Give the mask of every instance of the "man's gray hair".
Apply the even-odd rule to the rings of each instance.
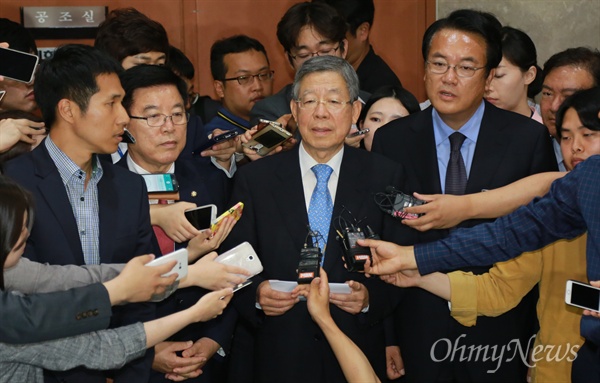
[[[347,86],[350,97],[350,101],[353,102],[357,100],[359,96],[359,82],[358,77],[354,69],[346,60],[339,57],[326,55],[327,56],[317,56],[310,59],[301,65],[295,76],[292,91],[293,99],[299,100],[300,82],[309,74],[320,72],[335,72],[342,76]]]

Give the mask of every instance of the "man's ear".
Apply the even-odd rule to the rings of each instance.
[[[355,125],[356,124],[360,115],[363,105],[361,101],[359,100],[357,100],[353,102],[352,107],[352,121]]]
[[[64,120],[70,123],[74,123],[75,118],[74,114],[80,109],[73,101],[66,99],[62,99],[58,102],[57,107],[57,116],[61,117]]]
[[[299,107],[297,102],[295,101],[297,100],[292,99],[290,102],[290,106],[291,112],[293,117],[296,122],[298,121],[297,117],[298,113],[298,109]]]
[[[485,85],[486,87],[490,85],[491,82],[495,75],[495,72],[496,68],[492,68],[494,69],[491,69],[489,74],[485,81]]]
[[[223,81],[218,80],[214,80],[213,82],[213,86],[218,97],[222,99],[224,98],[224,89],[225,85]]]
[[[347,39],[343,39],[340,44],[340,47],[343,47],[343,52],[340,48],[341,56],[344,59],[346,59],[348,47],[348,41]]]
[[[367,22],[363,22],[363,23],[359,25],[356,31],[356,38],[361,42],[369,41],[368,40],[370,32],[370,24]]]

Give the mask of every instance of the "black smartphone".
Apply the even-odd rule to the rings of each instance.
[[[367,128],[365,129],[356,131],[352,133],[347,136],[349,138],[355,137],[366,134],[367,133],[371,130]]]
[[[204,144],[193,150],[193,154],[198,154],[205,150],[210,149],[213,145],[235,138],[240,134],[239,131],[231,130],[233,131],[228,131],[218,135],[212,137],[206,142]]]
[[[203,206],[188,210],[184,212],[186,219],[198,230],[202,230],[209,229],[216,218],[217,207],[213,204],[209,205]]]
[[[143,174],[142,176],[145,180],[148,191],[148,193],[163,193],[178,192],[178,184],[175,177],[173,173],[161,173],[159,174]]]
[[[8,48],[0,48],[0,74],[6,78],[26,83],[29,83],[33,81],[39,58],[37,55],[26,53]]]
[[[124,129],[124,132],[122,136],[122,142],[130,144],[135,144],[136,142],[136,140],[134,136],[126,129]]]

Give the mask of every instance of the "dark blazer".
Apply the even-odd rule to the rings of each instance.
[[[22,343],[34,343],[82,334],[107,328],[112,314],[110,301],[106,290],[100,282],[87,286],[60,292],[22,296],[8,292],[0,292],[0,309],[3,319],[0,328],[0,342],[17,344]],[[92,315],[81,315],[91,311]]]
[[[370,93],[374,93],[379,87],[391,85],[401,87],[402,85],[399,79],[393,71],[381,57],[376,54],[371,46],[368,53],[360,64],[356,71],[358,76],[361,89]]]
[[[213,166],[210,162],[201,159],[180,158],[175,161],[175,176],[179,185],[180,200],[194,203],[198,206],[210,204],[216,204],[219,214],[227,208],[226,203],[229,199],[231,181],[222,171]],[[200,322],[186,327],[168,339],[170,341],[195,341],[203,337],[209,337],[227,349],[230,341],[228,330],[235,318],[234,314],[224,315],[208,322]],[[197,286],[175,291],[171,296],[157,304],[157,317],[162,317],[191,307],[208,291]],[[214,375],[211,369],[213,363],[218,356],[214,356],[203,369],[203,374],[194,379],[189,379],[190,382],[208,382]],[[164,373],[153,371],[150,382],[171,382],[164,377]],[[127,170],[127,152],[116,165]],[[177,249],[187,247],[187,243],[176,244]],[[227,330],[222,330],[224,325]]]
[[[43,142],[33,151],[8,162],[5,167],[5,174],[12,178],[32,193],[35,201],[36,215],[24,256],[37,262],[64,265],[69,264],[84,265],[83,253],[79,237],[75,218],[59,173]],[[100,259],[102,263],[125,263],[135,256],[155,252],[157,245],[151,229],[146,187],[142,178],[128,171],[103,162],[103,175],[98,185],[99,211],[99,239]],[[155,305],[150,303],[123,306],[115,308],[111,323],[112,327],[148,320],[155,318]],[[149,374],[153,354],[152,350],[146,353],[146,357],[133,362],[117,372],[115,377],[118,381],[129,382],[146,381]],[[70,382],[92,382],[105,380],[105,373],[81,369],[77,369],[70,372],[45,374]]]
[[[282,316],[267,316],[255,308],[257,286],[264,280],[275,279],[293,281],[297,279],[296,271],[307,232],[308,219],[299,165],[298,146],[288,151],[262,159],[241,168],[236,175],[231,201],[242,201],[245,205],[243,215],[225,244],[231,247],[245,241],[250,242],[262,261],[265,270],[253,279],[255,283],[235,294],[234,304],[243,319],[252,325],[255,339],[254,376],[246,376],[246,381],[267,382],[335,382],[344,381],[341,370],[323,334],[310,317],[305,302],[300,302]],[[391,185],[401,186],[403,178],[402,168],[378,155],[345,146],[331,222],[346,208],[358,219],[364,219],[360,225],[367,224],[383,237],[400,242],[412,240],[403,236],[405,231],[375,205],[373,195]],[[368,314],[351,315],[331,305],[331,313],[338,326],[364,351],[380,377],[385,377],[384,342],[382,319],[388,314],[397,290],[375,278],[367,279],[362,273],[350,273],[344,268],[341,245],[337,242],[333,223],[329,233],[324,263],[330,282],[345,282],[352,279],[364,284],[369,291],[370,305]],[[251,359],[251,351],[247,349],[238,357]]]
[[[410,382],[432,382],[447,379],[458,381],[512,382],[525,381],[526,367],[517,356],[509,363],[505,358],[497,371],[493,373],[486,372],[496,370],[499,362],[491,360],[475,363],[473,357],[468,361],[459,362],[459,351],[452,362],[446,357],[445,341],[434,343],[442,339],[449,339],[458,346],[465,345],[483,346],[496,344],[507,347],[513,339],[520,339],[522,347],[526,348],[530,337],[535,334],[537,290],[530,292],[516,308],[496,318],[480,317],[475,327],[463,327],[450,317],[447,301],[418,288],[407,289],[397,313],[398,317],[396,327],[407,373],[405,379]],[[526,117],[500,109],[486,102],[485,109],[477,142],[466,190],[467,194],[500,187],[532,174],[556,170],[556,164],[549,136],[544,126]],[[432,120],[432,106],[423,111],[392,122],[377,130],[372,149],[402,164],[406,169],[412,188],[406,192],[416,191],[429,194],[441,193],[440,182]],[[419,242],[427,242],[448,236],[448,230],[433,230],[419,235]],[[466,221],[460,225],[467,228],[483,221]],[[467,269],[478,274],[488,272],[489,268]],[[433,347],[436,357],[440,362],[433,362],[430,354]]]

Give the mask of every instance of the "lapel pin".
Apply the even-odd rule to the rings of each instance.
[[[191,194],[192,197],[196,197],[197,196],[197,192],[196,191],[192,191]]]

